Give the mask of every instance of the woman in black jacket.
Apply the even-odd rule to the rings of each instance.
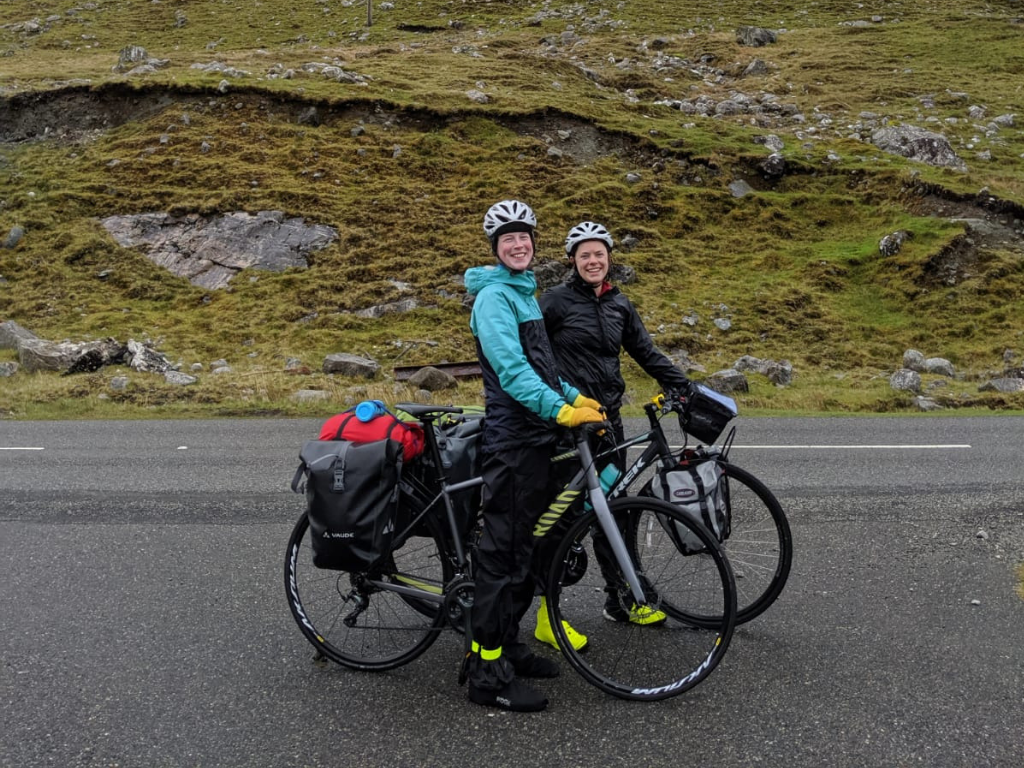
[[[567,281],[546,291],[539,300],[561,377],[605,407],[617,444],[625,440],[620,412],[625,386],[620,367],[619,354],[624,349],[664,390],[687,391],[690,381],[654,344],[635,307],[608,279],[613,240],[607,229],[599,223],[585,221],[571,228],[566,239],[565,250],[575,270]],[[613,621],[649,624],[665,621],[664,612],[622,604],[615,582],[621,580],[607,541],[603,535],[595,536],[595,552],[608,585],[604,617]],[[542,606],[536,637],[546,641],[546,613]],[[620,473],[625,470],[625,456],[613,455],[612,461]]]

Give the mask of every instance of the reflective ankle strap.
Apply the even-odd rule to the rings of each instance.
[[[501,647],[492,650],[482,648],[476,641],[472,641],[471,646],[471,651],[474,653],[478,653],[483,660],[488,661],[493,661],[501,657],[502,651]]]

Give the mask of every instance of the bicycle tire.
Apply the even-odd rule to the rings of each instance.
[[[368,583],[367,578],[415,585],[440,595],[453,570],[435,520],[424,518],[428,536],[410,537],[389,554],[382,565],[369,574],[325,570],[314,567],[307,515],[303,513],[295,524],[288,544],[285,562],[285,591],[292,615],[303,635],[326,658],[350,669],[380,671],[397,668],[419,657],[433,644],[446,622],[446,616],[440,605],[381,588]]]
[[[654,498],[626,497],[610,501],[611,512],[624,527],[649,531],[641,541],[634,540],[630,549],[652,610],[659,610],[663,601],[699,605],[724,617],[712,630],[670,616],[656,626],[609,620],[603,613],[609,596],[600,568],[592,567],[570,584],[562,577],[571,548],[584,546],[594,562],[592,529],[599,525],[594,511],[583,514],[570,527],[553,551],[546,584],[550,617],[560,648],[571,665],[589,682],[605,692],[623,699],[647,701],[661,700],[681,694],[703,681],[720,663],[730,643],[735,623],[735,583],[728,561],[712,535],[671,504]],[[673,522],[695,531],[707,547],[708,556],[698,559],[682,556],[665,528]],[[584,653],[575,650],[565,634],[563,620],[590,639]],[[622,607],[632,607],[632,595],[623,583],[613,597]]]
[[[745,623],[762,614],[781,594],[791,569],[793,553],[792,539],[788,521],[780,503],[767,487],[749,472],[722,460],[720,464],[725,478],[730,510],[730,533],[720,544],[734,572],[737,595],[737,623]],[[713,628],[721,621],[721,616],[705,613],[688,606],[675,606],[670,604],[667,610],[675,612],[681,620]],[[627,531],[627,546],[632,539]]]
[[[750,472],[724,461],[721,466],[728,483],[730,506],[730,534],[721,544],[733,569],[737,587],[737,623],[745,623],[760,615],[775,602],[785,587],[792,566],[793,546],[789,523],[781,504],[770,490]]]

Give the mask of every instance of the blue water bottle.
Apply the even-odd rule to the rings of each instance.
[[[355,409],[355,416],[360,421],[365,423],[373,420],[373,419],[386,413],[386,408],[384,403],[379,400],[367,400],[358,404]]]
[[[621,472],[614,464],[610,463],[599,473],[599,480],[602,491],[606,494],[615,484],[621,476]],[[592,508],[588,500],[583,507],[588,511]]]

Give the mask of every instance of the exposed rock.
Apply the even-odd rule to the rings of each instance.
[[[924,356],[920,351],[913,349],[909,349],[904,352],[902,360],[903,368],[913,371],[919,372],[924,370]]]
[[[377,305],[357,311],[354,314],[359,317],[370,318],[378,318],[388,314],[404,313],[412,310],[420,306],[418,301],[412,297],[401,301]]]
[[[19,360],[23,368],[28,372],[43,371],[60,371],[66,373],[71,373],[96,370],[104,365],[122,362],[126,348],[111,339],[81,343],[65,342],[59,343],[36,338],[21,339],[18,346]]]
[[[93,372],[107,365],[119,364],[124,361],[128,348],[112,339],[106,339],[102,341],[83,344],[81,351],[73,362],[65,371],[65,375],[86,372]]]
[[[478,90],[472,89],[466,92],[466,95],[469,100],[481,104],[486,104],[490,102],[490,99],[488,95]]]
[[[21,241],[24,238],[25,232],[24,228],[18,225],[14,225],[11,229],[2,244],[2,247],[9,249],[15,248]]]
[[[950,361],[944,358],[934,357],[936,358],[928,358],[923,361],[923,372],[945,376],[951,378],[955,377],[955,371],[954,367]]]
[[[330,245],[339,236],[334,228],[322,225],[308,225],[300,218],[286,219],[281,211],[263,211],[254,216],[243,212],[206,217],[195,214],[180,217],[165,213],[156,213],[108,217],[101,222],[121,246],[141,249],[150,260],[201,287],[212,289],[223,288],[241,269],[252,268],[279,272],[291,267],[307,268],[307,255]]]
[[[919,393],[921,389],[921,378],[918,372],[904,368],[898,370],[891,375],[889,381],[891,388],[897,390]]]
[[[1024,378],[994,378],[979,386],[979,391],[994,391],[1007,394],[1019,392],[1024,392]]]
[[[944,408],[933,399],[922,396],[917,396],[915,399],[915,403],[919,410],[926,412],[940,410]]]
[[[734,392],[749,392],[749,384],[745,375],[739,371],[731,368],[718,371],[710,375],[705,383],[713,389],[723,394],[728,394]]]
[[[380,368],[379,364],[374,360],[347,353],[335,353],[326,356],[323,362],[322,369],[324,373],[333,373],[344,376],[371,378],[376,375]]]
[[[882,256],[890,257],[897,254],[901,250],[903,243],[907,240],[912,239],[913,235],[909,231],[903,230],[898,230],[882,238],[879,243],[879,251]]]
[[[173,385],[186,386],[197,383],[199,378],[182,372],[171,370],[169,370],[164,373],[164,378],[166,382]]]
[[[765,376],[776,386],[789,386],[792,382],[792,364],[787,360],[777,361],[766,359],[761,359],[745,354],[734,363],[733,369],[742,372],[753,371]]]
[[[410,376],[408,380],[410,384],[420,389],[424,389],[432,392],[442,390],[456,388],[458,383],[455,377],[432,366],[428,366],[420,369]]]
[[[754,26],[739,26],[736,31],[736,41],[741,45],[752,47],[760,47],[777,42],[777,34],[770,30]]]
[[[733,197],[737,198],[741,198],[754,192],[753,188],[745,181],[741,179],[739,179],[731,182],[728,186]]]
[[[18,363],[12,362],[0,362],[0,378],[12,377],[18,370]]]
[[[895,126],[877,129],[871,136],[871,142],[884,151],[903,156],[912,160],[940,167],[948,167],[961,171],[967,171],[965,163],[956,155],[948,141],[943,135],[912,126]]]
[[[112,390],[117,391],[122,391],[126,390],[129,383],[128,377],[124,376],[116,376],[111,379],[109,385]]]
[[[330,393],[323,390],[317,390],[303,389],[295,392],[291,395],[291,399],[300,402],[322,402],[330,399]]]
[[[129,339],[127,343],[127,351],[126,360],[130,367],[136,371],[145,372],[165,373],[172,368],[170,361],[162,354],[154,350],[146,344]]]
[[[777,152],[773,152],[758,165],[765,177],[774,179],[783,177],[786,172],[787,165],[783,156]]]
[[[8,320],[0,323],[0,349],[18,349],[21,340],[38,339],[37,335],[20,326],[16,321]]]
[[[571,269],[565,261],[544,261],[534,265],[533,271],[540,293],[545,290],[566,280],[571,274]]]

